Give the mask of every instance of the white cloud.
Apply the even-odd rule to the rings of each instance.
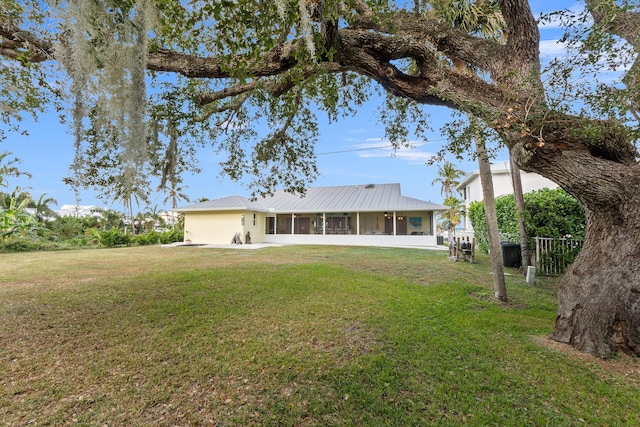
[[[423,151],[418,148],[429,143],[422,141],[408,141],[400,147],[394,150],[393,146],[389,140],[380,138],[370,138],[361,143],[353,145],[354,150],[360,158],[379,158],[394,157],[412,163],[419,163],[423,164],[433,157],[433,153]]]
[[[377,149],[375,148],[393,150],[392,143],[388,139],[382,138],[367,138],[361,143],[352,145],[356,148],[365,149]],[[418,140],[409,140],[404,143],[401,143],[402,147],[398,148],[401,150],[411,149],[412,148],[403,147],[406,145],[412,147],[419,147],[425,145],[429,143],[428,141]]]
[[[344,185],[345,180],[342,178],[346,177],[363,182],[386,182],[394,178],[385,174],[379,174],[365,173],[358,170],[339,168],[325,168],[322,173],[322,178],[318,184],[325,185]]]
[[[541,40],[539,46],[541,55],[555,57],[562,56],[566,55],[567,49],[566,43],[560,42],[560,39],[553,39],[551,40]]]

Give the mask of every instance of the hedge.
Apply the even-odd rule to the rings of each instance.
[[[524,194],[525,208],[524,217],[525,227],[531,248],[533,247],[533,237],[542,237],[559,238],[563,237],[584,238],[585,230],[585,215],[578,201],[561,188],[557,189],[543,189]],[[496,198],[496,207],[498,222],[498,228],[502,239],[513,242],[520,242],[515,201],[514,195],[507,195]],[[484,205],[482,201],[471,203],[468,214],[475,233],[477,248],[487,253],[488,245]]]

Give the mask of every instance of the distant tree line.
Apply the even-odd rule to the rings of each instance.
[[[155,209],[139,213],[132,219],[138,230],[134,235],[131,230],[131,222],[121,213],[111,210],[104,210],[100,216],[59,216],[50,207],[50,203],[56,203],[55,200],[41,196],[38,200],[34,200],[28,192],[17,190],[12,193],[0,192],[0,252],[14,252],[40,250],[53,250],[79,248],[159,244],[166,244],[183,240],[182,220],[173,225],[167,224]]]
[[[173,224],[166,224],[161,211],[154,207],[128,218],[121,213],[111,210],[105,210],[95,216],[60,216],[50,207],[58,202],[44,194],[35,199],[28,191],[16,187],[11,193],[6,191],[9,185],[8,177],[31,176],[18,168],[19,160],[11,157],[11,153],[3,152],[0,156],[0,252],[10,252],[40,250],[52,250],[83,247],[108,247],[130,245],[165,244],[183,240],[183,223],[180,218]]]

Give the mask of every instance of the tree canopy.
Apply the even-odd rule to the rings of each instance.
[[[102,158],[87,153],[107,153],[118,169],[124,199],[140,189],[142,173],[160,173],[173,188],[180,183],[179,174],[191,166],[192,147],[206,141],[229,155],[221,169],[234,179],[250,174],[254,191],[266,193],[281,185],[299,191],[316,174],[314,144],[318,134],[316,110],[327,114],[332,121],[351,114],[378,89],[386,95],[380,116],[392,141],[401,145],[411,126],[419,136],[429,123],[423,107],[442,106],[479,118],[486,131],[507,146],[515,162],[523,170],[537,172],[557,182],[584,206],[587,223],[585,248],[563,279],[559,294],[559,309],[554,338],[603,357],[618,349],[640,354],[640,267],[635,248],[640,175],[635,142],[638,130],[640,5],[627,0],[586,0],[582,12],[561,11],[547,18],[562,20],[568,28],[564,40],[573,51],[569,61],[542,66],[540,56],[538,23],[526,0],[448,0],[403,2],[368,0],[231,1],[167,0],[70,0],[66,2],[31,0],[0,0],[0,52],[3,58],[0,95],[1,117],[6,123],[15,124],[21,110],[38,113],[51,93],[70,96],[78,152],[70,181],[78,185],[97,185]],[[485,16],[502,16],[504,37],[486,36],[472,28],[461,29],[456,17],[437,15],[435,9],[455,10],[471,3],[488,8]],[[451,126],[451,149],[464,150],[475,132]],[[598,81],[598,70],[621,69],[624,77],[616,81]],[[70,78],[67,86],[52,84],[56,64],[61,64]],[[257,134],[254,124],[262,119],[270,129],[266,135]],[[604,282],[609,287],[605,297],[600,290]]]
[[[76,185],[105,185],[95,174],[119,165],[125,187],[140,188],[141,159],[151,159],[149,170],[166,182],[193,166],[193,145],[207,140],[230,156],[221,166],[230,177],[254,176],[253,189],[269,191],[283,184],[299,190],[316,174],[313,143],[317,137],[316,108],[328,114],[331,120],[353,113],[372,93],[371,80],[389,96],[380,113],[391,140],[400,145],[413,125],[419,134],[428,124],[419,106],[437,105],[475,114],[504,139],[519,141],[514,145],[523,161],[537,151],[553,151],[546,134],[556,131],[551,123],[561,120],[577,122],[579,146],[628,161],[635,161],[635,148],[629,145],[625,129],[608,122],[580,126],[583,116],[567,115],[569,97],[551,98],[555,93],[544,88],[539,57],[537,24],[526,1],[452,0],[401,2],[334,1],[216,2],[165,0],[116,0],[51,2],[2,0],[1,52],[13,68],[12,78],[32,90],[16,92],[16,85],[2,85],[3,111],[32,111],[45,102],[36,89],[52,59],[63,65],[72,82],[55,88],[57,95],[65,88],[72,100],[78,156],[74,165]],[[620,40],[637,43],[631,24],[638,14],[628,2],[593,0],[586,3],[596,26],[574,25],[566,37],[586,52],[575,56],[585,64],[616,40],[617,58],[633,59],[620,44]],[[609,88],[608,100],[616,96],[616,111],[610,105],[603,118],[633,119],[637,96],[634,84],[625,89]],[[474,22],[493,28],[505,27],[508,37],[497,38],[464,24],[467,8],[482,16]],[[568,83],[558,78],[568,70],[557,65],[548,87]],[[272,131],[265,135],[256,134],[254,123],[263,119]],[[583,18],[563,13],[558,15],[571,25]],[[633,82],[637,66],[631,66],[625,82]],[[469,69],[457,69],[451,65],[465,63]],[[592,85],[591,90],[604,92],[603,86]],[[20,78],[25,71],[31,71],[31,79]],[[536,168],[521,160],[523,169]],[[482,17],[505,22],[483,22]],[[571,94],[586,90],[583,84]],[[628,143],[615,144],[621,138]]]

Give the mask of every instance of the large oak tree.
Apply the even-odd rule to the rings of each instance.
[[[585,247],[561,280],[554,339],[603,358],[619,350],[640,355],[640,230],[640,169],[637,163],[633,117],[640,98],[636,83],[640,66],[635,55],[640,47],[640,11],[629,1],[589,0],[584,2],[591,20],[564,15],[569,25],[576,24],[573,41],[580,41],[584,54],[575,56],[579,61],[552,77],[542,75],[538,27],[527,0],[479,0],[475,2],[500,8],[505,24],[503,42],[459,30],[451,20],[438,19],[431,9],[436,1],[303,0],[287,1],[70,0],[59,4],[75,11],[55,15],[39,1],[2,0],[0,19],[0,53],[12,68],[14,75],[33,69],[32,77],[50,63],[62,62],[75,82],[70,86],[77,115],[116,112],[109,120],[92,120],[93,136],[118,132],[119,138],[98,137],[103,144],[119,144],[134,154],[142,123],[170,122],[172,127],[210,139],[231,155],[222,168],[233,177],[252,173],[256,187],[267,191],[283,183],[300,189],[315,172],[313,146],[317,130],[312,106],[327,112],[332,120],[351,112],[368,97],[371,85],[385,89],[387,96],[381,115],[395,141],[401,141],[412,118],[420,122],[420,106],[445,107],[475,116],[499,136],[521,169],[538,173],[555,181],[580,201],[588,218]],[[592,99],[573,91],[575,98],[608,100],[577,114],[553,97],[560,86],[568,93],[577,73],[597,63],[605,50],[618,52],[619,59],[627,49],[625,86],[578,85],[578,91],[592,89],[598,95]],[[156,85],[145,113],[128,111],[126,105],[138,108],[140,103],[118,95],[118,88],[128,82],[139,96],[144,84],[137,64],[154,76]],[[37,108],[41,98],[19,99],[25,92],[2,88],[0,102],[14,102],[15,107]],[[258,115],[271,125],[270,133],[257,138],[250,124]],[[467,1],[438,0],[438,7],[454,7]],[[162,158],[177,158],[181,152],[175,145]],[[82,150],[83,128],[77,126],[78,150]],[[562,74],[570,80],[554,86]],[[22,81],[31,90],[38,81]],[[119,123],[123,116],[136,125]],[[166,171],[170,164],[154,168]]]

